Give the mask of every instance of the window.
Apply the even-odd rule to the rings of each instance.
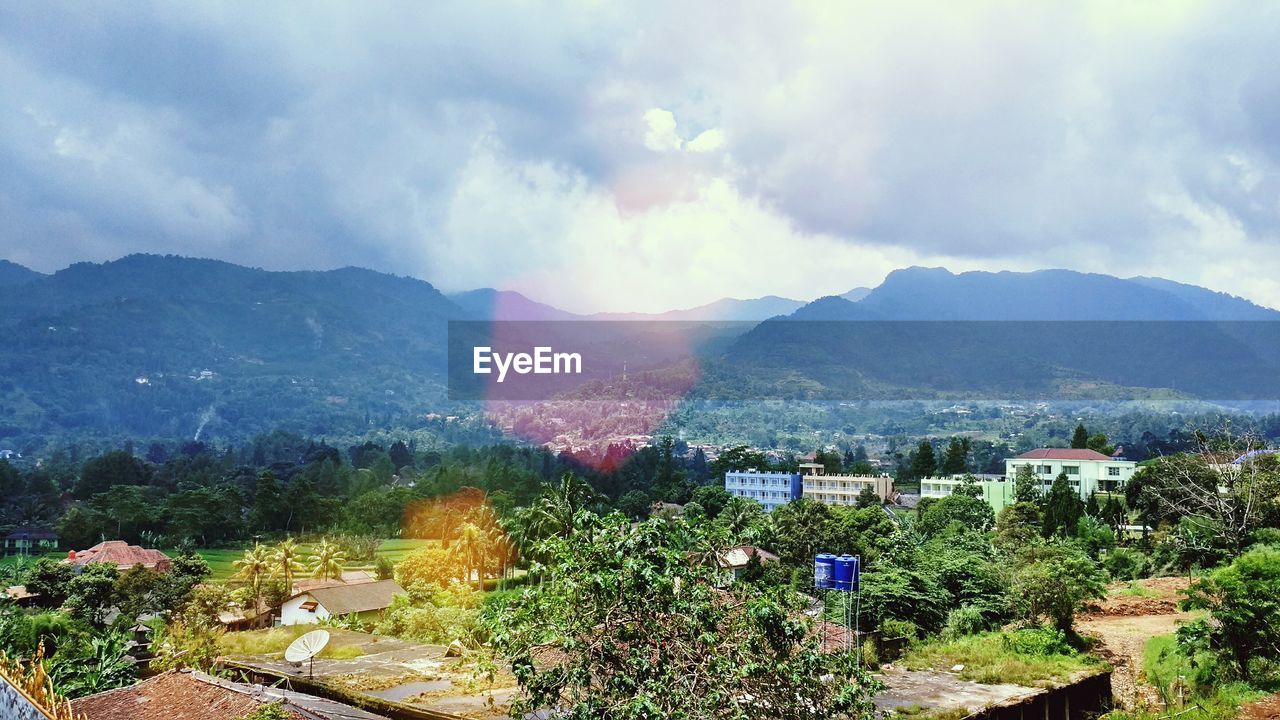
[[[1121,472],[1121,468],[1117,467],[1108,467],[1107,470],[1108,476],[1112,477],[1116,477],[1120,476]]]
[[[1071,466],[1063,465],[1063,473],[1070,475],[1079,475],[1079,466]]]
[[[1036,472],[1039,474],[1048,474],[1052,473],[1052,467],[1049,465],[1038,465],[1036,468]]]

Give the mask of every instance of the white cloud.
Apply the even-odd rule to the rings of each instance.
[[[643,116],[647,129],[644,139],[645,147],[656,152],[664,152],[681,149],[682,141],[677,132],[677,125],[674,115],[669,111],[659,108],[653,108],[646,111]]]

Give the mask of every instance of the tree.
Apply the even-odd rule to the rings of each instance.
[[[87,564],[67,585],[67,597],[64,605],[72,616],[98,627],[108,611],[116,602],[116,586],[119,575],[116,565],[108,563],[95,562]]]
[[[763,471],[770,467],[768,460],[763,452],[745,445],[738,445],[722,451],[710,465],[710,472],[712,477],[723,482],[725,473],[731,471],[742,471],[750,469],[755,469]]]
[[[699,504],[706,512],[707,518],[716,519],[733,496],[720,485],[698,487],[692,494],[690,501]]]
[[[343,576],[343,565],[346,560],[346,555],[338,545],[329,541],[327,537],[322,539],[315,547],[311,559],[311,577],[319,579],[330,579],[341,580]]]
[[[1076,490],[1071,487],[1068,477],[1065,473],[1061,473],[1055,478],[1045,502],[1043,518],[1043,532],[1046,538],[1053,535],[1065,535],[1074,533],[1080,518],[1084,515],[1085,507]]]
[[[242,558],[233,562],[236,572],[234,577],[246,581],[251,589],[255,603],[255,613],[262,603],[263,591],[263,581],[271,574],[273,566],[273,559],[271,549],[256,542],[254,547],[245,551]]]
[[[1072,435],[1071,446],[1074,449],[1088,449],[1089,434],[1083,423],[1078,423]]]
[[[859,493],[856,499],[856,507],[861,508],[878,507],[884,503],[872,487],[865,487]]]
[[[955,527],[963,531],[969,530],[984,533],[993,527],[996,520],[994,511],[984,499],[966,495],[954,494],[940,499],[933,503],[920,515],[919,531],[927,537],[935,537]]]
[[[1179,632],[1180,641],[1192,641],[1199,635],[1203,640],[1200,644],[1216,650],[1229,662],[1233,675],[1248,680],[1255,676],[1255,669],[1273,667],[1280,659],[1280,547],[1262,546],[1249,551],[1191,587],[1186,603],[1187,608],[1208,610],[1214,622],[1210,624],[1200,620],[1191,627]]]
[[[1098,433],[1089,437],[1086,443],[1087,448],[1108,456],[1110,456],[1115,453],[1115,447],[1109,444],[1106,434]]]
[[[802,498],[776,508],[773,512],[772,517],[776,538],[776,545],[780,559],[792,566],[810,566],[816,553],[832,551],[834,526],[831,507],[806,498]]]
[[[624,494],[616,501],[615,505],[619,511],[631,518],[641,520],[647,518],[652,503],[647,493],[640,490],[631,490]]]
[[[934,475],[937,465],[933,448],[929,440],[927,439],[921,441],[914,454],[911,464],[911,476],[914,478],[922,478]]]
[[[656,449],[658,454],[656,472],[651,490],[655,496],[665,501],[682,504],[687,502],[693,489],[683,469],[678,466],[675,456],[673,439],[667,435],[659,440]]]
[[[494,540],[486,530],[474,522],[467,522],[459,529],[456,541],[450,549],[457,566],[462,570],[464,580],[469,581],[474,572],[477,589],[482,589],[484,572]]]
[[[257,481],[251,513],[251,525],[255,528],[266,530],[276,530],[284,528],[283,494],[274,474],[269,470],[261,473]]]
[[[69,564],[45,557],[36,560],[26,574],[24,583],[28,591],[37,595],[37,603],[44,607],[57,607],[62,605],[67,598],[69,582],[75,577],[74,568]]]
[[[304,566],[299,560],[301,552],[296,540],[292,538],[287,538],[274,547],[272,554],[272,577],[282,581],[287,591],[291,591],[294,576],[304,570]]]
[[[151,471],[149,466],[129,453],[122,451],[112,451],[87,461],[82,468],[79,480],[74,488],[77,497],[84,499],[122,485],[136,486],[147,485],[151,478]]]
[[[969,439],[952,436],[949,441],[945,453],[941,470],[942,474],[947,476],[959,474],[966,472],[969,447]]]
[[[1014,498],[1016,503],[1038,503],[1040,496],[1040,482],[1038,478],[1030,464],[1022,464],[1016,468],[1014,481],[1015,485]]]
[[[545,534],[567,536],[574,532],[574,520],[577,513],[599,502],[603,499],[588,483],[571,471],[563,474],[557,482],[544,486],[542,494],[533,505],[533,514],[535,526]]]
[[[1012,596],[1018,604],[1023,619],[1034,622],[1046,617],[1062,632],[1071,633],[1075,614],[1082,609],[1087,601],[1105,597],[1107,574],[1087,555],[1072,543],[1060,542],[1025,547],[1019,554],[1012,577]]]
[[[1190,517],[1197,521],[1200,527],[1212,529],[1218,543],[1233,556],[1239,555],[1249,543],[1253,533],[1276,506],[1280,493],[1280,468],[1274,455],[1261,453],[1266,444],[1254,436],[1234,436],[1226,432],[1213,439],[1200,435],[1197,441],[1199,452],[1162,458],[1136,472],[1126,487],[1126,499],[1130,507],[1138,508],[1147,523]],[[1216,454],[1234,457],[1236,461],[1210,466],[1208,459]]]
[[[719,570],[712,564],[690,563],[686,538],[697,530],[681,521],[650,521],[633,530],[625,517],[615,514],[603,520],[597,533],[548,540],[544,551],[550,560],[544,582],[490,611],[485,618],[499,652],[507,658],[523,693],[513,701],[513,717],[553,707],[566,717],[634,720],[659,717],[764,719],[781,717],[814,720],[835,717],[870,718],[874,710],[869,699],[877,684],[858,670],[849,654],[823,654],[810,620],[797,613],[803,602],[787,588],[764,588],[748,583],[735,584],[728,592],[715,588]]]

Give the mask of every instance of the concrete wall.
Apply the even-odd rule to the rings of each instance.
[[[1107,671],[1084,678],[1064,687],[1047,690],[1014,703],[990,707],[968,716],[965,720],[1092,720],[1110,711],[1113,704],[1111,673]]]
[[[313,612],[302,609],[301,605],[306,602],[312,602],[316,600],[308,594],[304,594],[286,601],[281,608],[280,619],[280,625],[310,624],[319,623],[330,615],[323,605],[319,605]]]

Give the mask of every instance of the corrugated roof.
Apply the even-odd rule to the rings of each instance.
[[[332,615],[338,615],[379,610],[389,607],[394,596],[406,592],[393,580],[383,580],[378,582],[336,586],[316,589],[300,594],[309,595],[317,601]]]
[[[1048,448],[1038,448],[1016,456],[1016,459],[1076,460],[1111,461],[1111,457],[1096,451],[1088,449]]]

